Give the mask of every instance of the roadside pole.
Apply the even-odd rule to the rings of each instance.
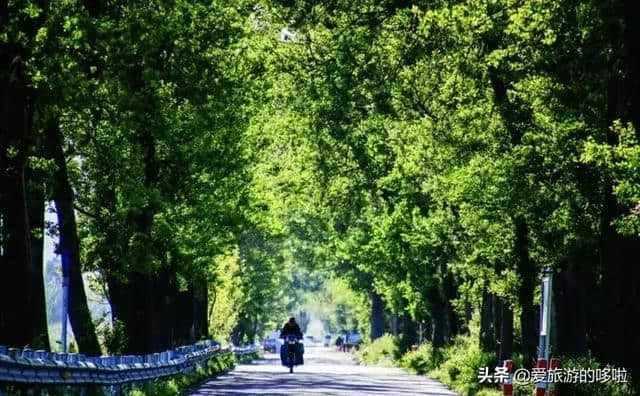
[[[536,383],[536,396],[544,396],[549,386],[548,375],[550,353],[550,349],[552,298],[552,294],[553,270],[549,267],[545,267],[542,272],[541,304],[540,315],[540,325],[539,344],[538,346],[539,352],[536,369],[545,372],[544,379]]]
[[[513,382],[514,364],[512,360],[505,360],[504,363],[505,370],[508,375],[503,385],[503,395],[506,396],[512,396],[513,394]]]
[[[65,249],[62,253],[61,257],[63,278],[62,283],[62,294],[63,292],[62,301],[62,320],[61,324],[62,326],[61,333],[62,353],[67,353],[67,320],[68,316],[69,296],[70,273],[69,268],[69,255],[67,250]]]
[[[67,353],[67,319],[68,315],[69,283],[69,277],[64,275],[62,285],[63,291],[62,306],[62,328],[61,333],[62,353]]]

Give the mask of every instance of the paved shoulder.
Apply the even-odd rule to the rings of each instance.
[[[280,366],[279,358],[275,355],[267,355],[265,359],[249,365],[240,365],[232,372],[210,380],[192,391],[189,395],[306,395],[349,395],[380,396],[403,395],[456,396],[459,395],[438,382],[422,376],[410,375],[399,369],[356,365],[350,359],[348,355],[319,348],[307,348],[305,355],[305,365],[296,367],[295,372],[291,375],[285,367]]]

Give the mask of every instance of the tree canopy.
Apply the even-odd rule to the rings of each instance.
[[[447,346],[458,334],[468,334],[473,315],[480,315],[478,346],[501,361],[518,354],[527,368],[536,359],[540,271],[547,266],[554,270],[553,352],[566,357],[593,356],[601,362],[627,367],[637,379],[640,343],[637,305],[640,271],[635,262],[640,244],[639,221],[640,23],[630,1],[567,0],[357,1],[96,1],[49,0],[0,2],[0,209],[3,272],[14,283],[0,292],[0,343],[49,347],[42,273],[42,237],[47,230],[59,234],[58,249],[75,292],[70,318],[81,352],[100,353],[101,347],[87,309],[81,273],[95,272],[111,306],[113,328],[123,329],[117,353],[145,353],[212,334],[236,342],[254,341],[300,309],[322,316],[329,330],[356,326],[374,339],[389,331],[417,341],[416,324],[426,327],[426,338],[436,349]],[[46,201],[54,201],[58,223],[49,227],[42,218]]]

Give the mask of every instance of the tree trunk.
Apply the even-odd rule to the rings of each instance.
[[[640,340],[637,336],[640,331],[640,323],[634,319],[640,316],[640,305],[632,303],[640,298],[640,268],[637,264],[637,258],[640,254],[640,239],[636,236],[629,237],[620,234],[611,223],[628,211],[619,204],[613,192],[613,183],[607,179],[605,183],[601,227],[600,266],[602,275],[601,318],[602,329],[600,346],[601,358],[607,362],[626,368],[630,371],[632,379],[640,386],[640,363],[635,355],[640,348]],[[610,126],[616,119],[632,123],[638,136],[640,136],[640,73],[640,44],[636,36],[640,31],[640,16],[635,10],[635,1],[625,0],[618,8],[611,4],[603,3],[604,14],[610,18],[609,22],[613,27],[612,45],[620,51],[620,59],[610,71],[608,91],[607,120]],[[618,137],[610,131],[607,136],[609,144],[614,145],[618,144]]]
[[[124,243],[120,240],[122,233],[117,222],[110,214],[116,213],[117,207],[117,199],[115,191],[115,173],[110,169],[104,168],[100,170],[105,174],[105,178],[96,182],[96,194],[97,202],[93,212],[102,214],[97,218],[97,229],[103,233],[99,237],[104,241],[101,245],[99,255],[103,263],[101,269],[105,279],[108,298],[111,310],[112,322],[112,327],[123,327],[123,334],[118,334],[116,338],[109,340],[108,349],[109,354],[122,354],[127,352],[129,344],[129,336],[127,332],[130,326],[135,326],[135,322],[132,318],[133,304],[129,304],[132,298],[131,289],[125,278],[124,253],[121,247]]]
[[[438,348],[448,344],[452,336],[457,331],[458,325],[458,320],[450,300],[455,299],[455,287],[453,277],[448,273],[438,286],[433,286],[428,293],[428,299],[430,306],[432,329],[432,340],[434,348]],[[442,268],[441,272],[447,274],[446,268]]]
[[[483,292],[481,311],[480,326],[479,343],[481,350],[488,352],[491,351],[495,351],[497,347],[496,340],[497,335],[494,326],[494,302],[495,298],[486,288]]]
[[[77,232],[77,227],[74,206],[74,194],[70,184],[64,152],[62,138],[58,125],[54,121],[47,127],[46,134],[47,152],[57,166],[51,182],[54,202],[56,207],[60,242],[58,247],[63,263],[63,276],[68,276],[70,280],[69,291],[69,318],[80,353],[91,355],[101,355],[101,350],[88,306],[82,274],[82,268],[80,258],[80,243]]]
[[[588,353],[588,335],[594,335],[588,325],[588,319],[594,306],[597,306],[595,282],[589,279],[597,268],[597,256],[590,257],[586,254],[578,254],[572,256],[561,272],[554,275],[553,291],[554,295],[554,316],[552,332],[552,338],[554,349],[561,356],[575,357],[584,356]]]
[[[194,337],[193,325],[194,321],[194,300],[193,287],[191,284],[186,291],[178,291],[176,288],[177,298],[175,303],[176,315],[176,319],[174,324],[175,330],[175,334],[174,338],[181,343],[186,343],[191,341]]]
[[[169,336],[171,329],[166,317],[160,314],[157,298],[168,294],[168,288],[161,280],[162,276],[157,277],[146,273],[135,272],[129,275],[129,282],[123,286],[128,289],[125,293],[131,295],[132,299],[123,303],[128,304],[124,321],[127,337],[125,352],[129,354],[146,354],[156,352],[171,347],[171,341]]]
[[[522,342],[523,364],[525,368],[530,368],[535,364],[537,339],[536,336],[536,325],[537,321],[535,311],[533,298],[536,281],[536,269],[534,263],[529,259],[528,236],[528,228],[523,219],[515,219],[515,251],[518,259],[517,266],[521,281],[518,298],[521,309],[520,320],[522,335]]]
[[[0,210],[3,216],[3,275],[4,285],[0,289],[0,343],[15,346],[47,347],[47,329],[41,316],[44,311],[44,295],[37,292],[42,288],[33,283],[38,279],[31,254],[31,241],[26,196],[25,169],[32,126],[32,108],[27,87],[24,65],[20,54],[5,44],[0,44],[0,120],[0,191]],[[8,16],[6,6],[0,10],[0,20],[4,21]]]
[[[503,300],[497,296],[493,295],[492,311],[493,324],[494,334],[495,335],[494,344],[497,347],[493,350],[499,357],[499,352],[501,341],[502,324],[503,316],[503,310],[502,306],[503,304]]]
[[[199,283],[194,304],[195,318],[194,322],[196,340],[197,339],[209,338],[208,324],[209,320],[208,309],[208,292],[207,288],[208,284],[206,280]]]
[[[143,129],[138,137],[140,148],[142,152],[143,176],[143,184],[146,190],[149,200],[140,210],[132,211],[130,216],[134,231],[141,242],[137,251],[130,252],[133,264],[131,280],[125,287],[129,287],[134,298],[126,303],[132,305],[132,313],[125,324],[128,336],[127,345],[127,353],[149,353],[170,347],[173,342],[172,338],[175,334],[171,327],[167,309],[177,309],[173,307],[169,308],[171,301],[165,298],[170,295],[171,281],[166,262],[162,263],[160,268],[149,270],[149,262],[154,261],[155,251],[153,233],[153,225],[154,217],[158,209],[156,200],[154,196],[159,176],[159,165],[156,155],[155,140],[153,134],[148,129]],[[187,297],[186,314],[191,319],[193,307],[191,297]],[[190,339],[188,332],[186,340]],[[158,325],[165,322],[165,326]]]
[[[446,311],[443,303],[440,298],[437,291],[431,301],[432,308],[431,309],[431,319],[433,331],[432,342],[433,347],[437,349],[442,347],[446,344],[447,338],[447,324]]]
[[[253,325],[251,329],[251,335],[249,338],[249,343],[253,344],[254,343],[256,342],[257,333],[259,326],[259,316],[257,313],[252,322],[254,324]]]
[[[31,242],[32,272],[33,277],[30,281],[33,285],[35,305],[36,310],[35,315],[37,329],[48,329],[46,309],[46,300],[43,269],[44,229],[45,193],[43,179],[41,172],[31,169],[27,169],[28,191],[28,205]],[[39,338],[38,343],[42,349],[50,350],[48,332],[44,332]],[[38,143],[37,147],[42,147]]]
[[[158,271],[158,275],[154,280],[154,302],[156,319],[156,323],[159,323],[161,327],[158,338],[155,343],[153,353],[171,347],[175,344],[173,336],[173,329],[172,325],[174,321],[176,308],[174,299],[172,297],[172,289],[174,284],[172,280],[172,274],[169,268],[165,266]],[[153,322],[149,326],[154,327]]]
[[[640,277],[639,269],[635,259],[640,255],[637,238],[626,238],[614,231],[612,226],[606,226],[601,256],[603,301],[602,306],[603,339],[604,344],[602,350],[605,354],[605,359],[610,362],[631,369],[639,369],[635,355],[640,346],[640,341],[637,336],[640,332],[637,318],[640,314],[637,304],[631,302],[640,298],[637,281]]]
[[[375,340],[381,337],[384,333],[384,303],[381,296],[375,291],[370,291],[371,305],[371,317],[370,321],[371,331],[371,340]]]
[[[513,348],[513,312],[508,302],[503,300],[501,303],[501,320],[500,335],[499,360],[499,364],[502,365],[504,360],[511,359]]]
[[[626,49],[625,58],[627,77],[626,85],[628,100],[627,99],[629,120],[634,125],[637,137],[640,137],[640,40],[637,39],[640,37],[640,16],[637,11],[637,2],[633,0],[624,0],[624,24],[625,28],[624,37],[624,48]]]
[[[191,299],[187,297],[187,305],[181,304],[179,298],[188,292],[178,292],[177,286],[170,278],[166,269],[160,269],[156,274],[150,274],[137,271],[129,275],[128,283],[118,285],[123,289],[118,297],[131,296],[129,300],[121,300],[115,303],[119,306],[120,314],[118,318],[124,323],[127,337],[125,347],[125,354],[146,354],[160,351],[188,341],[188,329],[181,332],[177,320],[182,317],[191,318]]]
[[[418,323],[412,319],[410,315],[402,314],[399,318],[399,335],[403,338],[406,343],[410,343],[412,344],[418,342]]]
[[[443,268],[443,273],[447,273],[443,281],[443,303],[445,308],[446,322],[446,342],[448,343],[451,338],[459,332],[459,320],[457,315],[451,302],[458,297],[456,290],[456,284],[455,286],[453,275]]]
[[[129,332],[136,331],[130,327],[135,327],[136,323],[133,319],[133,304],[130,304],[131,296],[129,285],[122,282],[118,275],[112,274],[113,269],[110,269],[105,275],[107,284],[109,304],[110,304],[112,317],[112,325],[114,328],[122,326],[124,333],[116,335],[117,338],[112,339],[110,344],[107,345],[109,349],[107,352],[111,354],[134,354],[130,345],[130,339]]]
[[[395,313],[392,313],[390,318],[391,324],[390,322],[391,334],[394,336],[398,336],[399,332],[399,315]]]
[[[138,260],[143,260],[149,251],[125,253],[122,248],[127,242],[121,238],[120,225],[108,216],[97,220],[102,224],[104,243],[103,261],[105,259],[104,274],[108,288],[108,297],[111,308],[113,324],[120,323],[123,327],[124,335],[112,345],[112,350],[125,354],[142,354],[155,352],[171,347],[176,337],[175,330],[175,316],[182,312],[175,304],[177,286],[171,280],[165,268],[150,274],[146,272],[142,261],[137,261],[140,266],[128,271],[121,263],[126,259],[125,254]],[[107,183],[99,186],[100,206],[106,208],[113,214],[116,210],[115,177],[107,172]],[[143,218],[136,221],[136,227],[148,225],[149,216],[143,214]]]

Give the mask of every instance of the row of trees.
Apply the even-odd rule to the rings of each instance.
[[[263,176],[267,151],[262,141],[266,135],[255,122],[265,107],[265,89],[277,75],[266,67],[277,34],[259,24],[260,8],[246,2],[56,1],[1,1],[0,5],[0,120],[0,209],[2,278],[7,282],[0,294],[0,344],[50,349],[46,312],[45,289],[42,277],[45,232],[56,236],[64,274],[70,278],[70,322],[80,352],[88,354],[113,353],[148,353],[210,335],[239,343],[250,341],[281,323],[286,314],[296,309],[298,290],[317,290],[320,280],[307,280],[308,268],[297,269],[294,263],[305,258],[293,252],[284,221],[268,203],[275,198]],[[102,335],[90,318],[82,275],[91,271],[97,287],[105,296],[111,308],[110,325]],[[56,224],[45,224],[46,203],[53,203],[57,217]]]
[[[70,321],[81,353],[98,354],[102,351],[87,307],[81,272],[95,271],[110,303],[114,326],[123,338],[114,352],[147,353],[208,335],[208,300],[221,256],[244,242],[255,228],[246,214],[247,152],[243,143],[253,88],[251,76],[259,74],[258,66],[245,54],[250,7],[239,2],[53,1],[1,1],[0,6],[0,166],[3,288],[0,297],[0,344],[49,348],[42,269],[44,232],[53,231],[59,236],[58,252],[71,282]],[[43,222],[46,201],[54,201],[58,222],[52,228]]]
[[[288,26],[287,41],[273,47],[269,69],[274,72],[262,113],[252,120],[264,131],[272,158],[265,159],[271,173],[264,172],[276,197],[268,208],[288,220],[290,236],[304,242],[295,249],[310,251],[316,266],[330,269],[350,280],[354,289],[369,294],[371,313],[370,334],[374,338],[390,328],[390,321],[380,320],[382,314],[428,324],[428,337],[435,347],[445,346],[457,334],[465,332],[473,311],[481,315],[480,347],[503,359],[518,353],[529,368],[536,359],[540,270],[547,265],[555,269],[554,355],[571,357],[593,355],[600,361],[626,367],[637,374],[640,369],[634,355],[640,348],[637,304],[632,304],[639,290],[638,249],[638,131],[640,126],[638,17],[629,1],[482,0],[417,2],[389,1],[277,1],[259,13],[263,26]]]
[[[630,1],[553,0],[384,1],[332,1],[202,2],[184,0],[169,2],[3,2],[0,6],[1,160],[2,268],[11,285],[0,292],[0,342],[9,344],[47,346],[41,263],[44,201],[55,201],[62,258],[68,261],[73,287],[71,321],[82,352],[93,353],[99,348],[82,293],[81,270],[97,271],[107,292],[115,322],[124,328],[126,353],[148,352],[207,334],[210,317],[236,340],[252,340],[294,308],[298,288],[320,292],[325,273],[344,279],[370,312],[367,330],[373,339],[390,330],[412,332],[420,322],[428,326],[427,338],[438,348],[465,332],[474,311],[481,315],[480,347],[503,359],[519,353],[528,367],[536,357],[539,271],[546,265],[555,268],[554,353],[566,356],[594,355],[601,361],[639,370],[632,353],[640,349],[635,301],[640,275],[635,259],[638,242],[638,127],[640,122],[638,20]]]

